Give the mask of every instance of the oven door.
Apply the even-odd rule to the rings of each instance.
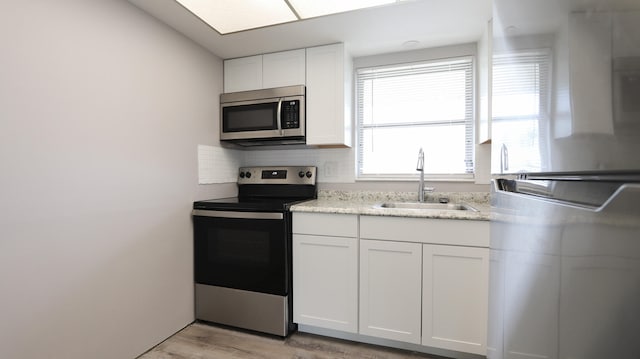
[[[254,138],[268,138],[280,136],[281,122],[280,114],[281,104],[281,98],[258,100],[221,104],[222,117],[221,130],[221,140],[228,140]]]
[[[288,279],[289,252],[287,223],[285,213],[271,212],[256,212],[193,210],[194,230],[194,274],[196,283],[278,295],[288,295]]]

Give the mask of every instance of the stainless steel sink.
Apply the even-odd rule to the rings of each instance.
[[[433,203],[411,202],[387,202],[374,205],[375,208],[386,209],[401,209],[424,210],[436,210],[443,211],[441,210],[454,211],[477,211],[476,209],[466,204],[462,203]]]

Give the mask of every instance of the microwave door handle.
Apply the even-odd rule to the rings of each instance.
[[[283,136],[283,132],[281,124],[281,119],[282,101],[284,99],[280,98],[278,102],[277,111],[277,129],[279,133],[280,136]]]

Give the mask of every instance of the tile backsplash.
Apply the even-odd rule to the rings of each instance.
[[[202,145],[198,145],[197,149],[198,163],[198,184],[210,184],[236,182],[237,178],[238,169],[242,164],[243,153],[241,151],[224,148],[216,146]]]
[[[353,183],[355,180],[354,174],[355,162],[355,156],[352,148],[339,148],[335,149],[297,149],[275,150],[243,151],[243,155],[242,166],[271,166],[288,165],[292,166],[301,165],[316,166],[318,169],[318,176],[317,181],[321,183]]]
[[[215,146],[198,145],[199,184],[236,183],[238,168],[242,166],[314,166],[318,168],[317,180],[323,189],[388,191],[417,191],[417,178],[413,181],[355,181],[355,148],[344,148],[302,149],[298,148],[246,150],[238,150]],[[459,181],[455,182],[440,181],[436,182],[429,182],[429,186],[436,188],[436,192],[489,192],[489,186],[482,183]]]

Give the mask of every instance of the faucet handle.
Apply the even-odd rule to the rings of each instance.
[[[434,192],[435,188],[433,187],[421,187],[423,188],[419,188],[419,196],[418,201],[421,202],[425,202],[427,199],[427,193],[431,193]]]

